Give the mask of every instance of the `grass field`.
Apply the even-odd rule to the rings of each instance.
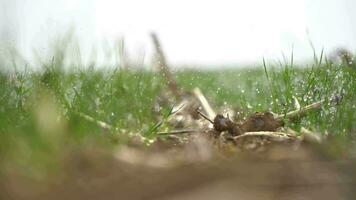
[[[0,148],[1,160],[8,167],[16,166],[19,170],[26,174],[36,174],[56,167],[57,158],[71,148],[88,148],[98,145],[109,150],[128,141],[127,132],[139,133],[145,136],[157,122],[152,107],[161,90],[166,87],[164,78],[154,70],[109,69],[104,70],[98,67],[80,68],[69,70],[64,70],[60,60],[41,65],[42,70],[38,71],[27,70],[10,73],[0,72]],[[356,122],[355,108],[356,104],[356,70],[348,66],[333,64],[323,58],[311,64],[304,66],[295,66],[293,62],[275,65],[261,63],[259,67],[204,71],[188,70],[179,71],[175,73],[179,85],[187,90],[199,87],[215,108],[228,105],[241,112],[244,116],[259,111],[270,111],[281,114],[297,109],[297,104],[304,106],[323,99],[328,99],[336,95],[343,96],[338,106],[330,103],[325,103],[320,111],[309,113],[304,119],[287,125],[298,131],[302,127],[324,134],[326,132],[333,136],[340,138],[345,146],[355,140]],[[96,119],[101,120],[115,127],[118,131],[107,131],[80,117],[77,113],[84,113]],[[150,139],[154,138],[158,128],[150,135]],[[2,66],[4,70],[13,66]]]

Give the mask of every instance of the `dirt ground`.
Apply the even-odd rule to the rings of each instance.
[[[321,199],[325,200],[344,199],[354,199],[356,194],[354,190],[356,185],[355,159],[333,159],[323,154],[313,146],[303,145],[296,149],[286,145],[279,145],[272,147],[266,152],[257,154],[243,153],[226,156],[217,155],[203,147],[199,144],[192,145],[186,149],[172,149],[162,152],[156,150],[146,151],[130,147],[122,148],[113,156],[93,151],[71,153],[63,160],[62,169],[63,173],[55,175],[45,180],[37,181],[18,176],[15,171],[2,179],[1,193],[2,199],[87,199],[152,199],[173,200],[200,199],[204,200],[221,199],[245,199],[249,200],[266,199],[289,199],[293,200],[306,199]]]

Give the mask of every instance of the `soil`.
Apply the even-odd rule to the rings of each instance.
[[[77,200],[106,199],[159,199],[163,200],[198,199],[206,200],[221,199],[244,199],[249,200],[268,199],[288,199],[292,200],[305,199],[321,199],[325,200],[344,199],[354,199],[354,189],[356,177],[354,172],[355,160],[336,160],[327,158],[312,146],[308,145],[301,145],[297,150],[285,145],[272,146],[267,153],[240,153],[228,158],[215,155],[206,160],[204,147],[196,143],[189,147],[173,152],[164,151],[160,153],[134,149],[119,150],[115,157],[93,151],[71,153],[62,163],[63,174],[51,176],[45,181],[37,181],[18,175],[15,171],[2,178],[1,196],[5,199],[34,199],[38,200],[45,199],[73,199]],[[125,160],[120,152],[132,151]]]

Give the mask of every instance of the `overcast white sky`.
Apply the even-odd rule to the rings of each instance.
[[[158,32],[170,62],[174,64],[232,64],[237,63],[244,64],[260,62],[263,56],[269,59],[281,58],[281,51],[289,55],[294,48],[295,57],[300,60],[312,57],[312,51],[308,42],[309,37],[319,51],[323,48],[331,50],[337,47],[345,47],[354,51],[356,47],[356,0],[350,0],[206,0],[60,0],[0,0],[0,39],[16,45],[29,60],[33,53],[34,49],[41,54],[45,54],[48,44],[58,33],[62,33],[70,27],[75,27],[76,34],[81,42],[82,53],[85,60],[90,60],[94,48],[100,53],[104,46],[111,46],[119,37],[125,37],[128,48],[131,54],[145,57],[149,62],[152,48],[148,34],[152,31]]]

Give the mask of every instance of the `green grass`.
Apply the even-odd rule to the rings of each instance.
[[[165,88],[164,79],[154,71],[146,70],[115,69],[110,70],[92,66],[88,68],[77,68],[70,70],[63,70],[63,60],[57,60],[41,64],[39,71],[24,70],[12,73],[0,72],[0,157],[2,162],[9,166],[16,166],[25,173],[35,174],[42,170],[55,167],[59,157],[69,149],[74,148],[88,148],[99,145],[108,149],[127,142],[127,137],[126,133],[130,132],[143,134],[150,133],[149,137],[155,137],[155,132],[159,130],[158,123],[152,111],[153,104],[161,90]],[[343,99],[337,107],[326,102],[321,111],[311,113],[301,120],[287,125],[297,130],[302,126],[321,133],[327,133],[346,139],[355,138],[356,70],[347,66],[333,64],[325,60],[321,59],[312,64],[305,66],[295,66],[292,61],[288,63],[273,65],[263,63],[257,68],[230,69],[210,71],[200,71],[188,70],[176,72],[176,77],[179,85],[188,90],[198,86],[208,98],[216,109],[227,104],[240,111],[246,116],[251,113],[269,110],[276,113],[284,113],[296,109],[295,104],[296,99],[302,106],[337,95],[343,94]],[[89,122],[78,116],[78,112],[84,113],[98,120],[103,120],[120,131],[105,131],[93,123]],[[64,54],[56,52],[63,59]]]

